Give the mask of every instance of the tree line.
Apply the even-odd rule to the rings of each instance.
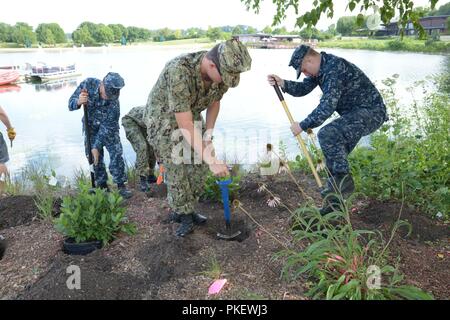
[[[77,45],[93,46],[111,43],[126,43],[144,41],[151,41],[160,42],[174,40],[204,38],[208,38],[213,41],[218,40],[225,40],[231,38],[233,35],[262,33],[274,35],[299,35],[308,38],[314,37],[319,39],[332,37],[334,30],[330,33],[331,28],[325,32],[315,29],[298,31],[289,31],[284,27],[275,27],[267,26],[261,30],[247,25],[228,26],[216,27],[210,27],[206,30],[201,28],[173,29],[165,28],[153,30],[131,26],[126,27],[121,24],[107,24],[88,22],[82,22],[71,34],[64,31],[58,23],[41,23],[34,31],[32,26],[24,22],[19,22],[13,25],[0,22],[0,42],[11,43],[15,43],[22,46],[28,47],[34,44],[57,45],[72,42]]]

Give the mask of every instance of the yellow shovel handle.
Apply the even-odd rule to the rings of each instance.
[[[309,153],[303,140],[300,134],[296,136],[296,137],[299,143],[303,153],[307,159],[309,165],[311,169],[317,184],[321,189],[323,186],[319,176],[315,168]],[[286,113],[291,124],[295,122],[290,112],[282,94],[278,86],[274,85],[275,90],[279,98]]]

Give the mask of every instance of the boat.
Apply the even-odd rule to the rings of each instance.
[[[81,74],[78,73],[74,64],[63,66],[50,66],[44,63],[37,63],[39,64],[33,65],[29,68],[31,72],[25,75],[26,80],[31,81],[44,82],[52,80],[60,79],[78,76]]]
[[[7,70],[1,69],[0,72],[0,85],[4,85],[13,83],[19,79],[20,77],[20,75],[18,71],[14,70]]]
[[[14,92],[18,92],[22,89],[21,88],[19,85],[13,84],[9,84],[5,85],[0,85],[0,95],[1,93]]]

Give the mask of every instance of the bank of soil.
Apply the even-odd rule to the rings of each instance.
[[[217,239],[217,232],[228,232],[224,227],[223,208],[220,203],[201,202],[196,209],[210,218],[206,225],[196,227],[194,233],[183,239],[178,239],[173,235],[178,225],[166,221],[169,210],[165,198],[165,186],[154,186],[151,192],[146,194],[135,191],[133,197],[126,202],[128,216],[139,228],[136,236],[121,235],[108,246],[83,257],[65,255],[61,249],[63,238],[52,226],[36,218],[37,213],[32,197],[8,197],[0,199],[0,232],[7,240],[7,249],[0,263],[0,299],[249,299],[304,299],[307,279],[301,278],[295,281],[287,281],[280,278],[283,261],[273,259],[275,254],[283,249],[282,245],[264,232],[262,226],[284,244],[290,241],[290,213],[281,207],[271,208],[266,205],[267,195],[257,192],[259,182],[264,180],[270,190],[280,197],[287,206],[294,208],[303,201],[296,186],[288,177],[282,176],[271,179],[250,175],[242,181],[239,199],[244,207],[260,225],[256,224],[240,210],[232,214],[232,229],[241,231],[240,241],[225,241]],[[400,268],[405,273],[407,282],[430,292],[438,299],[450,299],[450,278],[448,226],[429,220],[409,206],[403,206],[401,218],[409,220],[413,227],[413,234],[405,239],[403,230],[394,239],[391,249],[393,257],[400,256]],[[402,206],[395,202],[382,202],[360,199],[352,217],[354,227],[380,230],[387,235]],[[81,290],[68,290],[66,283],[69,276],[66,269],[71,265],[78,265],[81,271]],[[320,204],[320,198],[313,179],[297,175],[304,189]],[[217,276],[229,280],[219,296],[208,296],[208,288]]]

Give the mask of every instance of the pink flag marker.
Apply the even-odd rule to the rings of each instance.
[[[221,280],[216,280],[209,288],[209,295],[211,295],[218,294],[223,288],[227,281],[226,279],[219,279]]]

